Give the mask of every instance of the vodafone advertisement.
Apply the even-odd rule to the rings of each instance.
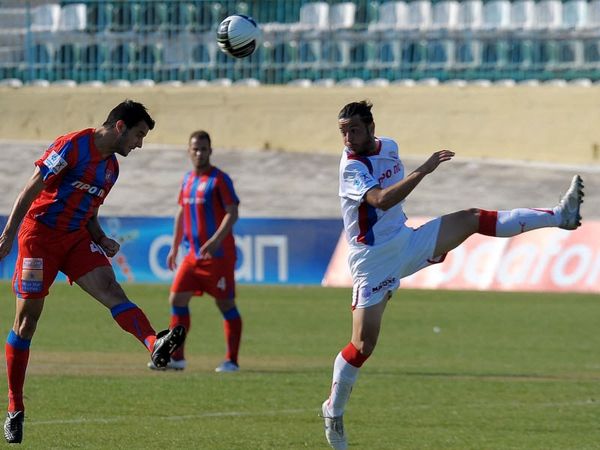
[[[496,238],[477,234],[472,236],[460,246],[448,254],[444,262],[424,269],[402,280],[400,286],[408,288],[515,291],[539,291],[600,292],[600,221],[584,221],[583,225],[575,231],[568,231],[555,228],[544,228],[510,238]],[[352,286],[347,261],[347,244],[343,232],[323,280],[323,286]],[[408,221],[409,225],[415,227],[428,220],[424,217]]]

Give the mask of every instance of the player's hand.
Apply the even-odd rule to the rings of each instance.
[[[167,265],[169,269],[173,271],[176,269],[177,265],[177,249],[173,248],[169,251],[169,253],[167,257]]]
[[[419,167],[418,171],[423,172],[427,174],[432,172],[443,162],[451,160],[455,153],[449,150],[442,150],[432,154],[430,158],[423,164]]]
[[[211,259],[216,252],[218,251],[219,247],[219,243],[209,240],[200,248],[200,254],[203,259]]]
[[[0,260],[7,256],[10,252],[12,248],[12,244],[14,239],[3,234],[1,235],[0,236]]]
[[[108,257],[112,257],[118,252],[120,248],[120,244],[116,241],[106,236],[103,236],[98,244],[104,252]]]

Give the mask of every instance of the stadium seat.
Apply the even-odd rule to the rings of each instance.
[[[303,4],[300,8],[299,17],[299,22],[291,25],[292,31],[323,30],[327,29],[329,26],[329,5],[325,2],[311,2]]]
[[[423,30],[429,29],[431,27],[432,19],[432,8],[429,0],[415,0],[408,3],[408,27],[412,29]]]
[[[351,29],[354,26],[355,22],[356,4],[352,2],[342,2],[330,6],[329,15],[329,25],[330,29],[335,30]]]
[[[441,0],[433,4],[432,28],[447,30],[456,28],[458,23],[459,2],[455,0]]]
[[[79,46],[71,43],[66,43],[59,46],[56,50],[54,56],[53,69],[55,73],[55,78],[59,80],[70,79],[76,80],[79,76],[80,50]]]
[[[520,29],[530,29],[534,27],[535,23],[535,15],[536,9],[534,0],[515,0],[512,5],[511,10],[511,28]]]
[[[81,54],[80,69],[82,73],[81,78],[85,80],[106,80],[105,73],[109,59],[109,47],[105,44],[93,43],[88,45],[82,49]]]
[[[455,44],[454,40],[444,39],[439,40],[435,39],[427,42],[426,65],[426,70],[432,70],[447,69],[453,65],[455,52]]]
[[[535,20],[534,27],[540,29],[559,29],[562,25],[562,4],[561,0],[542,0],[536,3]]]
[[[60,21],[61,12],[61,8],[59,4],[49,3],[37,6],[32,9],[32,17],[31,30],[34,32],[54,32],[58,30]]]
[[[557,64],[560,69],[567,70],[575,70],[582,69],[584,64],[584,47],[582,39],[562,39],[557,42]]]
[[[588,4],[587,16],[587,20],[585,22],[585,28],[594,29],[600,27],[600,0],[591,0]]]
[[[511,21],[511,3],[507,0],[492,0],[483,4],[483,19],[482,28],[490,30],[496,29],[499,30],[509,28]]]
[[[164,27],[168,28],[167,15],[167,2],[146,2],[141,4],[134,10],[133,25],[133,30],[138,33],[148,33],[155,32]]]
[[[585,27],[587,23],[587,16],[588,4],[586,0],[568,0],[563,4],[562,25],[564,28],[573,29],[580,29]]]
[[[405,1],[389,1],[381,4],[378,9],[378,19],[368,25],[368,30],[371,32],[408,28],[409,7]]]
[[[455,50],[454,59],[454,67],[461,70],[468,69],[472,69],[481,66],[481,58],[482,46],[480,41],[475,39],[463,39],[465,40],[454,41]]]
[[[183,2],[166,2],[166,16],[167,14],[166,22],[168,29],[168,31],[176,33],[188,32],[190,29],[194,27],[194,17],[196,13],[196,7],[194,3],[182,1]]]
[[[477,29],[481,28],[483,21],[483,4],[482,0],[464,0],[460,2],[459,7],[457,23],[458,28],[469,30]]]
[[[75,31],[84,31],[87,27],[87,5],[84,3],[76,3],[72,4],[67,4],[61,7],[58,30],[68,32]]]
[[[136,15],[135,9],[137,4],[126,2],[108,2],[112,3],[108,9],[110,16],[108,27],[111,32],[127,32],[132,30],[134,25],[134,19]]]
[[[584,59],[583,64],[586,69],[600,69],[600,41],[596,38],[591,39],[586,39],[583,41],[584,53]]]

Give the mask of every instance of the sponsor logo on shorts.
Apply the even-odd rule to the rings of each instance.
[[[25,293],[38,293],[42,291],[43,287],[43,281],[42,258],[24,258],[22,271],[21,272],[21,290]],[[26,267],[26,263],[30,266],[33,264],[36,268]]]
[[[77,189],[82,190],[88,192],[88,193],[96,196],[102,198],[106,195],[105,190],[99,187],[95,186],[79,181],[75,181],[70,184]]]
[[[51,170],[54,174],[58,174],[62,170],[68,165],[66,161],[57,153],[53,150],[43,162],[46,167]]]
[[[360,298],[366,299],[370,298],[371,294],[371,288],[368,286],[364,286],[360,288]]]
[[[389,277],[383,281],[378,284],[377,286],[372,288],[372,292],[375,293],[379,292],[381,290],[386,288],[390,288],[394,285],[396,281],[396,277]]]
[[[23,261],[23,269],[30,269],[39,270],[43,269],[43,259],[41,258],[24,258]]]

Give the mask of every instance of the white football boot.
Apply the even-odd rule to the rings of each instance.
[[[575,175],[572,180],[569,188],[560,201],[555,210],[560,216],[560,220],[559,227],[568,230],[574,230],[580,226],[582,218],[580,214],[580,207],[583,202],[583,198],[584,194],[583,189],[584,187],[582,178],[578,175]]]
[[[344,432],[343,419],[343,415],[334,418],[328,411],[327,407],[328,399],[322,405],[322,418],[324,419],[325,431],[325,435],[328,442],[333,449],[340,450],[346,450],[348,447],[347,438]]]
[[[223,373],[224,372],[235,372],[239,371],[239,366],[233,362],[228,360],[223,362],[216,368],[215,367],[215,372]]]

